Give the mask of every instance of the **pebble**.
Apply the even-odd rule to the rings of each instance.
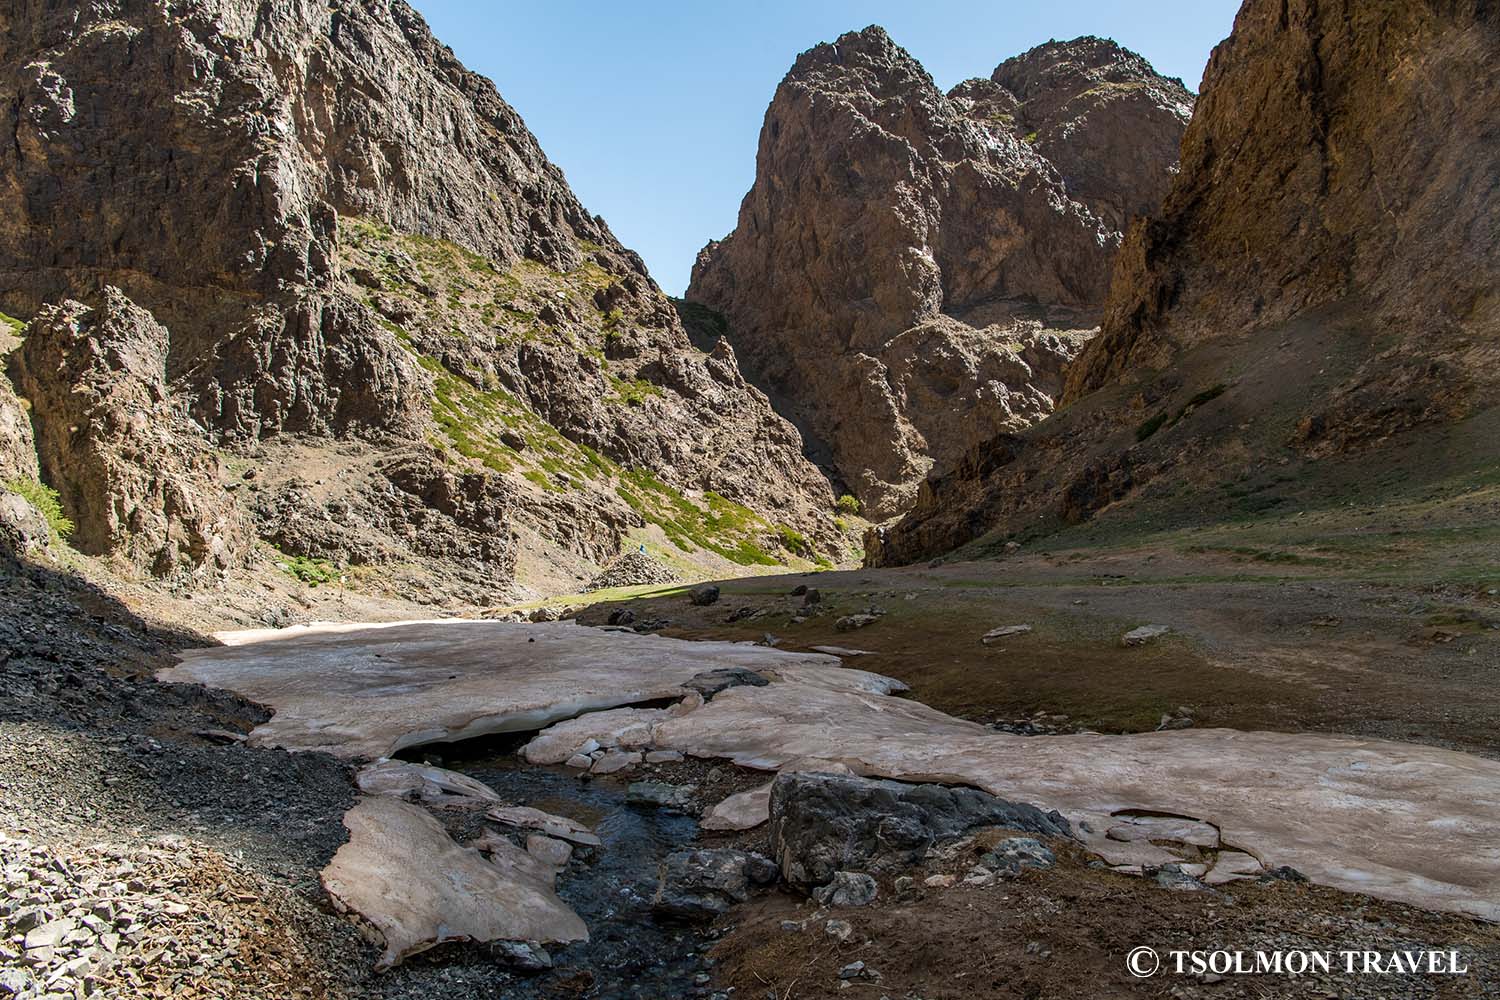
[[[1172,631],[1169,626],[1153,624],[1142,626],[1126,633],[1121,639],[1124,646],[1138,646],[1146,644],[1164,636]]]
[[[861,907],[873,902],[877,895],[878,889],[876,882],[869,874],[839,871],[834,873],[832,881],[814,891],[813,896],[820,903],[837,907]]]
[[[840,980],[867,979],[880,979],[880,974],[875,970],[862,961],[854,961],[840,969],[839,976]]]
[[[992,630],[982,637],[981,642],[987,646],[1006,638],[1031,633],[1032,627],[1028,624],[1018,624],[1000,627]]]
[[[608,751],[592,763],[591,773],[598,774],[609,774],[619,772],[633,767],[642,761],[643,755],[639,752]]]
[[[258,930],[265,916],[214,905],[208,899],[181,896],[196,875],[209,871],[225,872],[223,857],[178,839],[160,838],[147,848],[96,845],[66,859],[24,840],[0,833],[0,912],[9,912],[20,956],[0,942],[0,960],[10,967],[0,969],[0,997],[21,1000],[71,1000],[92,995],[125,996],[203,995],[176,986],[213,976],[243,978],[238,941]],[[107,969],[111,986],[105,989],[97,978]],[[227,886],[219,886],[222,894],[233,895]]]

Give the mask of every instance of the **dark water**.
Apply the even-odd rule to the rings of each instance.
[[[581,780],[575,770],[526,764],[510,747],[492,747],[444,753],[444,765],[483,781],[511,803],[530,806],[586,823],[603,841],[602,849],[578,849],[559,879],[558,894],[583,918],[590,932],[590,942],[549,949],[555,968],[532,976],[509,979],[500,995],[519,1000],[578,996],[610,1000],[651,1000],[710,995],[712,988],[695,983],[695,978],[709,971],[702,952],[713,940],[703,930],[653,920],[650,909],[659,863],[668,853],[693,845],[699,835],[697,820],[681,814],[626,804],[627,781],[608,778]]]

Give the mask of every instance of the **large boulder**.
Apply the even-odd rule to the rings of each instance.
[[[43,514],[17,493],[0,488],[0,559],[34,558],[47,552],[51,544],[51,528]]]
[[[772,885],[777,879],[777,867],[761,854],[730,849],[703,849],[673,852],[660,865],[658,887],[652,902],[653,912],[662,918],[691,921],[711,919],[724,913],[734,904],[749,900],[752,887]]]
[[[1055,837],[1071,836],[1069,822],[1055,811],[1044,812],[1029,804],[1009,802],[977,789],[933,784],[914,784],[825,773],[782,773],[771,786],[769,848],[788,883],[805,887],[827,884],[840,872],[895,871],[921,861],[933,846],[983,827],[997,827]]]
[[[166,369],[169,344],[166,329],[112,286],[92,306],[73,300],[43,309],[33,320],[16,360],[19,389],[30,402],[42,477],[58,491],[63,509],[76,525],[72,543],[86,553],[118,556],[160,578],[217,574],[245,561],[251,540],[247,522],[220,483],[219,463],[204,439],[167,392]]]

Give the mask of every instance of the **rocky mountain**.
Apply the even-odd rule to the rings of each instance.
[[[980,536],[1017,539],[1098,517],[1107,522],[1195,523],[1210,515],[1245,516],[1269,509],[1382,503],[1414,490],[1431,496],[1494,469],[1500,342],[1499,114],[1500,15],[1491,5],[1432,1],[1408,4],[1247,0],[1228,39],[1214,52],[1183,148],[1182,168],[1158,217],[1134,226],[1119,256],[1100,337],[1091,343],[1068,375],[1067,410],[1021,434],[1000,436],[971,450],[954,470],[927,483],[912,514],[888,533],[872,536],[869,559],[900,563],[943,553]]]
[[[945,469],[968,447],[1001,431],[1017,431],[1048,413],[1062,388],[1065,368],[1098,323],[1113,257],[1129,217],[1156,208],[1173,172],[1193,97],[1176,81],[1162,78],[1140,57],[1100,38],[1048,43],[998,66],[991,78],[966,81],[945,96],[922,66],[876,26],[803,52],[776,91],[760,135],[756,177],[731,235],[706,247],[697,260],[687,298],[724,314],[730,338],[751,376],[801,428],[816,456],[878,519],[901,512],[931,468]]]
[[[59,492],[81,548],[180,581],[207,577],[259,555],[356,567],[425,567],[398,585],[414,595],[433,588],[478,601],[515,594],[517,573],[533,591],[583,583],[630,540],[693,568],[808,562],[840,553],[827,483],[803,456],[799,436],[742,377],[729,344],[699,352],[639,259],[583,208],[515,112],[486,80],[466,70],[401,0],[195,0],[58,5],[29,0],[0,11],[0,89],[11,112],[0,123],[0,308],[29,324],[10,368],[29,405],[42,479]],[[28,431],[0,392],[0,442]]]

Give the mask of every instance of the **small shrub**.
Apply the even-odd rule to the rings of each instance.
[[[842,513],[856,515],[860,513],[862,509],[862,504],[857,498],[849,494],[844,494],[839,497],[836,503],[836,509]]]
[[[20,496],[41,513],[48,523],[53,534],[60,540],[67,540],[75,530],[75,525],[63,512],[57,491],[37,481],[16,479],[4,483],[5,489]]]
[[[335,581],[339,578],[339,571],[327,560],[299,556],[288,558],[277,565],[290,575],[311,587],[315,587]]]
[[[1135,435],[1137,442],[1143,442],[1156,433],[1168,419],[1168,413],[1164,411],[1150,418],[1138,426]]]
[[[779,525],[777,529],[777,536],[781,546],[790,553],[808,558],[812,558],[814,554],[812,547],[804,534],[784,525]]]

